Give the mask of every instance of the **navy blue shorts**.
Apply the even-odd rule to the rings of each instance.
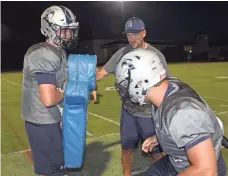
[[[145,140],[149,137],[155,135],[156,133],[155,134],[154,122],[152,118],[146,118],[134,116],[126,111],[122,106],[121,116],[120,129],[120,130],[122,149],[125,150],[135,149],[137,146],[139,141],[143,142]],[[151,154],[154,154],[159,153],[162,151],[160,147],[158,147],[154,150],[153,150]]]
[[[66,174],[66,170],[63,169],[64,163],[63,146],[62,141],[61,130],[59,126],[59,123],[49,124],[36,124],[28,122],[25,122],[25,126],[27,133],[32,153],[34,164],[35,173],[39,175],[56,176],[62,176]]]
[[[146,172],[148,176],[177,176],[179,173],[175,170],[170,161],[168,154],[161,159],[159,160],[150,167]],[[218,176],[226,176],[226,165],[222,155],[222,153],[221,153],[219,158],[217,162],[218,164]]]
[[[178,174],[179,173],[175,170],[170,161],[168,155],[165,155],[164,157],[153,164],[146,172],[147,174],[145,175],[152,176],[177,176]]]

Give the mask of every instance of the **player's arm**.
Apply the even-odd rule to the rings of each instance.
[[[43,106],[49,107],[54,106],[58,104],[62,101],[64,96],[62,91],[58,90],[57,91],[56,82],[56,73],[57,71],[60,67],[61,61],[53,52],[46,49],[39,49],[30,54],[30,55],[28,60],[29,68],[31,72],[36,80],[39,88],[40,98],[41,102],[45,105]]]
[[[124,49],[125,48],[122,48],[116,52],[103,67],[99,68],[96,73],[96,78],[97,80],[101,80],[102,79],[110,74],[112,74],[116,72],[116,69],[117,63],[119,59],[122,55],[122,53]]]
[[[182,148],[184,147],[190,163],[192,165],[185,170],[178,176],[191,176],[189,175],[200,176],[204,175],[207,176],[213,176],[217,174],[217,160],[214,147],[211,140],[211,136],[214,132],[213,125],[207,113],[202,110],[196,108],[192,106],[193,107],[186,107],[183,109],[177,111],[170,122],[169,127],[169,131],[172,137],[178,148]]]
[[[40,99],[44,106],[49,107],[54,106],[60,103],[63,99],[64,95],[63,91],[62,91],[58,89],[57,91],[56,82],[56,75],[54,74],[42,73],[38,73],[37,72],[36,77],[39,87],[40,95]]]
[[[180,172],[179,176],[193,176],[191,175],[198,176],[216,176],[217,174],[217,165],[216,156],[213,144],[210,137],[201,142],[196,145],[188,150],[187,151],[187,155],[191,164],[191,166],[186,169],[181,173]]]

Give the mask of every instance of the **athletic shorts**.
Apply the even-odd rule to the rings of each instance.
[[[54,176],[62,176],[66,174],[66,170],[64,170],[64,163],[63,146],[62,141],[61,130],[59,126],[59,123],[49,124],[37,124],[25,121],[25,126],[27,133],[28,138],[30,145],[33,158],[35,173],[39,175]]]
[[[170,161],[168,155],[166,155],[161,159],[156,162],[146,171],[146,175],[151,176],[177,176],[179,173],[175,170]],[[222,154],[220,154],[219,158],[217,164],[218,162],[218,176],[226,176],[226,165],[223,158]]]
[[[133,115],[129,113],[122,107],[121,115],[120,128],[121,141],[122,149],[125,150],[135,149],[138,145],[139,140],[140,141],[142,142],[148,138],[156,134],[155,132],[154,123],[153,119],[151,118],[138,117]],[[159,146],[154,150],[153,150],[151,154],[161,153],[162,151],[161,147]]]

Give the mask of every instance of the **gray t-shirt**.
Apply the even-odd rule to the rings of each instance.
[[[63,85],[67,78],[67,56],[65,50],[51,46],[45,43],[40,43],[30,47],[25,55],[24,59],[23,76],[23,81],[22,104],[22,119],[31,122],[41,124],[49,124],[58,122],[61,118],[61,114],[57,106],[50,107],[48,108],[44,106],[40,99],[40,96],[38,84],[36,77],[38,73],[50,75],[55,78],[55,83],[57,88],[62,88]]]
[[[186,84],[174,78],[169,78],[169,89],[172,85],[173,89],[169,95],[169,96],[165,98],[160,106],[155,113],[155,107],[153,106],[153,110],[155,126],[156,134],[160,144],[164,152],[168,155],[171,162],[173,166],[177,172],[181,172],[191,165],[190,164],[186,152],[188,150],[197,144],[208,138],[211,138],[216,152],[217,158],[218,159],[220,152],[221,141],[223,136],[223,132],[216,118],[216,116],[204,100],[191,88]]]
[[[151,105],[152,104],[146,104],[142,106],[137,105],[133,104],[130,100],[126,100],[125,102],[124,100],[123,106],[128,112],[135,116],[142,117],[152,118]],[[128,45],[118,50],[110,59],[104,66],[105,71],[107,72],[115,75],[117,65],[118,61],[122,58],[122,56],[129,52],[133,49],[129,43]],[[167,71],[167,75],[170,76],[170,72],[168,68],[166,60],[163,54],[158,50],[154,47],[148,44],[146,49],[156,52],[164,66]],[[119,93],[123,100],[123,98],[126,93],[126,90],[122,91],[124,92],[119,92]]]

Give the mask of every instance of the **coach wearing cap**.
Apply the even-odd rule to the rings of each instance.
[[[137,105],[132,103],[129,99],[126,99],[125,93],[126,87],[122,87],[118,89],[118,93],[120,94],[122,102],[122,106],[120,122],[120,131],[122,150],[122,163],[124,176],[130,176],[132,168],[133,162],[133,151],[136,147],[139,141],[143,141],[149,137],[155,134],[154,128],[151,128],[151,124],[154,124],[152,116],[152,109],[150,104],[146,104],[142,106]],[[133,49],[142,48],[156,52],[164,66],[167,70],[169,76],[170,76],[165,58],[161,52],[149,44],[144,41],[146,35],[146,31],[144,22],[138,18],[134,17],[126,21],[124,34],[126,34],[129,44],[126,46],[118,50],[110,59],[104,66],[97,71],[97,80],[100,80],[105,77],[111,74],[115,75],[117,63],[122,57],[124,55]],[[159,159],[164,155],[161,154],[161,150],[159,147],[151,153],[153,162]]]

